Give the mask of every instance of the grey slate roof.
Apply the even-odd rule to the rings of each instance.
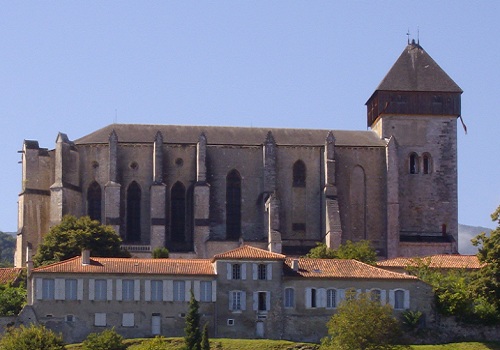
[[[323,146],[330,130],[271,128],[230,127],[208,126],[153,125],[131,124],[112,124],[76,140],[74,144],[93,144],[108,143],[110,134],[114,129],[120,143],[153,143],[158,130],[162,134],[164,143],[183,144],[196,144],[202,132],[206,135],[208,145],[240,145],[255,146],[262,145],[266,139],[268,132],[271,131],[277,145]],[[340,131],[333,131],[337,146],[380,147],[385,146],[385,142],[379,138],[373,131]]]
[[[446,73],[424,50],[420,45],[413,42],[403,50],[401,55],[376,89],[378,91],[415,91],[438,92],[455,92],[460,93],[464,92],[460,88]]]

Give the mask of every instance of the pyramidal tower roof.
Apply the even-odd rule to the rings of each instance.
[[[460,88],[446,73],[424,50],[420,45],[413,40],[404,50],[377,88],[376,91],[411,91],[440,92],[454,92],[463,93]]]

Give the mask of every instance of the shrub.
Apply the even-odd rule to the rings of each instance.
[[[134,347],[134,349],[139,350],[167,350],[172,348],[165,340],[165,338],[161,336],[156,336],[155,338],[148,340],[144,341],[141,345]]]
[[[92,333],[88,335],[86,339],[82,344],[82,350],[125,350],[126,346],[123,342],[123,337],[117,333],[114,329],[107,329],[100,333]]]
[[[0,340],[0,349],[5,350],[25,350],[29,349],[46,350],[61,350],[66,348],[61,335],[57,335],[53,331],[46,328],[42,325],[31,325],[27,327],[22,325],[19,327],[10,329]]]
[[[152,258],[155,259],[165,258],[169,258],[169,250],[165,247],[158,247],[154,249],[152,253]]]

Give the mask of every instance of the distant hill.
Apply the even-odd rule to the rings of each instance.
[[[475,247],[470,243],[471,239],[475,237],[482,232],[487,232],[488,234],[492,230],[489,228],[477,226],[472,226],[459,224],[458,229],[459,240],[458,249],[460,254],[468,254],[468,255],[477,253],[477,247]]]

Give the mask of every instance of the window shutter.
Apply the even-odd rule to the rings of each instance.
[[[246,263],[242,263],[241,266],[241,278],[242,280],[246,280],[247,265]]]
[[[164,301],[173,301],[173,281],[171,280],[164,280],[163,283],[163,287]]]
[[[359,298],[362,292],[362,289],[357,289],[356,294],[356,298]]]
[[[404,290],[404,309],[409,309],[410,307],[410,294],[409,290]]]
[[[113,299],[113,291],[112,284],[113,280],[111,279],[107,279],[107,300],[109,301]]]
[[[55,290],[54,297],[55,295],[55,300],[64,300],[65,298],[65,280],[60,278],[56,278],[55,281]]]
[[[271,308],[271,293],[269,290],[266,294],[266,310],[270,310]]]
[[[335,301],[335,307],[338,307],[343,299],[344,297],[344,290],[342,289],[338,289],[336,290]]]
[[[187,301],[189,301],[191,296],[191,281],[185,281],[185,296],[184,300]]]
[[[89,279],[89,300],[94,300],[95,298],[95,279]]]
[[[381,290],[380,299],[381,297],[381,305],[385,305],[387,301],[386,298],[386,290]]]
[[[393,290],[389,290],[389,303],[394,309],[395,305],[395,291]]]
[[[246,292],[242,291],[241,294],[241,310],[246,310]]]
[[[233,310],[233,291],[229,291],[229,310]]]
[[[326,307],[326,289],[324,288],[319,288],[317,291],[317,306],[322,308]]]
[[[121,301],[122,299],[122,279],[117,279],[116,282],[116,300]]]
[[[227,280],[231,280],[232,278],[232,265],[231,263],[227,263]]]
[[[266,274],[267,276],[266,275],[267,280],[272,280],[272,269],[273,265],[274,264],[270,263],[268,264],[267,265],[266,270]]]
[[[194,296],[197,301],[199,301],[201,300],[200,285],[200,281],[193,281],[193,288]]]
[[[77,300],[83,300],[83,279],[78,279],[77,282]]]
[[[35,289],[36,299],[38,300],[42,300],[43,296],[43,279],[41,278],[36,278],[35,281]]]
[[[310,307],[311,309],[311,292],[312,288],[308,287],[305,290],[305,303],[306,303],[305,307],[309,309]]]
[[[145,280],[145,286],[144,284],[145,293],[145,297],[144,295],[145,301],[151,301],[151,280]]]
[[[135,280],[134,281],[134,299],[135,301],[139,301],[141,300],[140,295],[140,281],[141,280],[137,279]]]
[[[216,289],[216,285],[215,281],[213,281],[211,282],[212,288],[212,302],[216,302],[216,294],[217,290]]]
[[[253,280],[257,280],[258,278],[258,265],[254,263],[252,265],[252,270]]]
[[[253,310],[256,311],[258,310],[258,292],[253,292]]]

